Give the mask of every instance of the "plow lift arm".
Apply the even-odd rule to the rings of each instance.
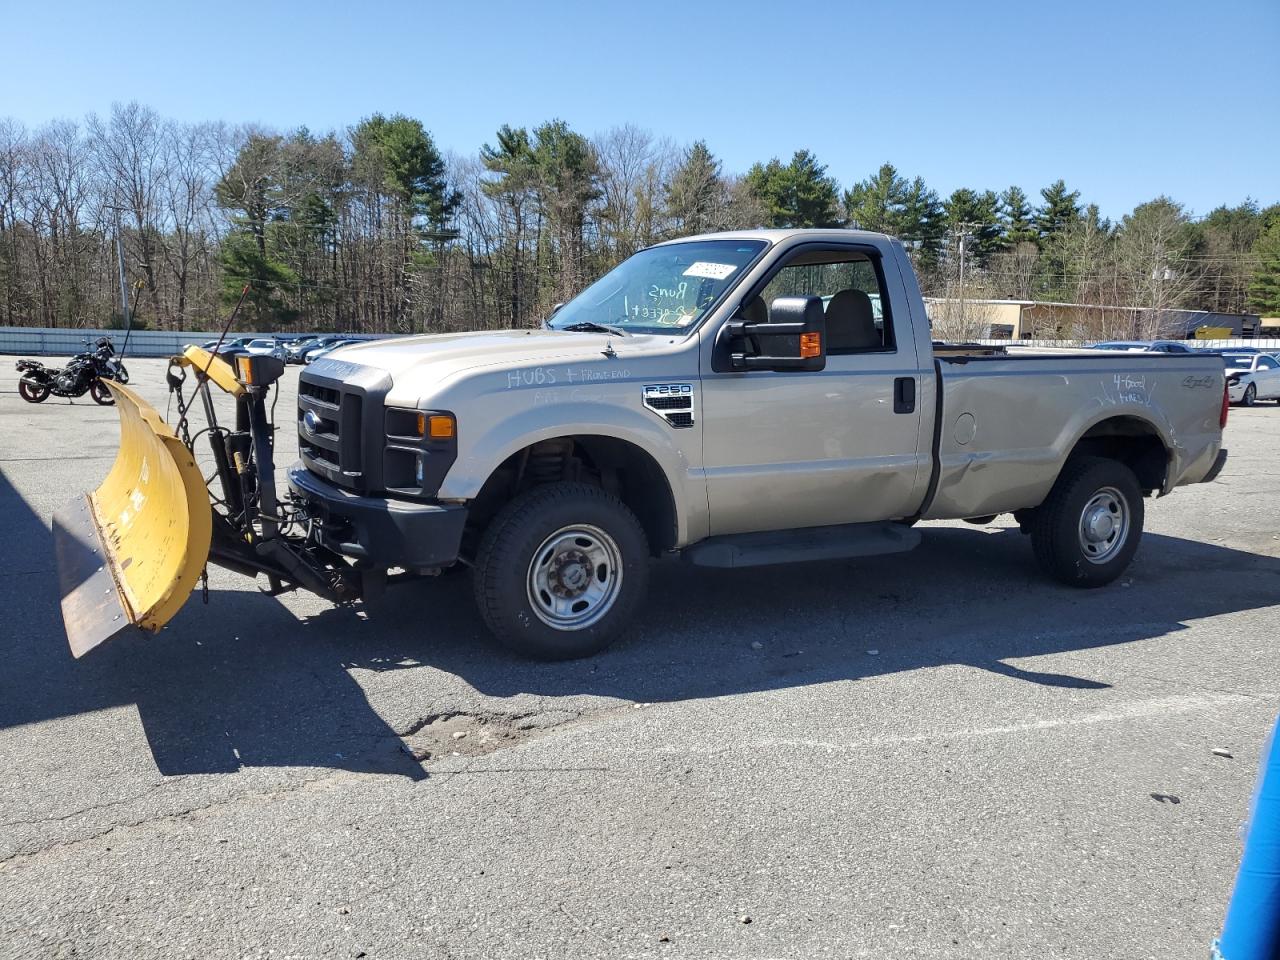
[[[267,414],[267,397],[284,370],[283,362],[271,356],[237,356],[234,364],[193,345],[171,360],[167,379],[180,415],[175,432],[137,393],[113,381],[104,381],[115,397],[121,428],[119,453],[103,484],[53,514],[53,533],[64,623],[72,653],[76,658],[134,625],[155,633],[178,613],[211,562],[251,577],[266,574],[271,595],[302,588],[342,605],[361,597],[362,572],[342,557],[320,546],[302,502],[278,498],[275,485],[274,428]],[[220,495],[211,494],[196,460],[194,442],[203,435],[208,439]],[[210,387],[224,390],[235,402],[234,430],[219,424]],[[208,425],[191,436],[187,414],[199,395]],[[195,373],[195,391],[189,399],[182,393],[189,369]]]

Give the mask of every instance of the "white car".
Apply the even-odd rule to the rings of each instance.
[[[284,362],[287,358],[285,348],[277,340],[264,338],[250,340],[244,347],[245,352],[254,355],[270,355]]]
[[[1267,399],[1280,400],[1280,359],[1273,355],[1263,353],[1223,352],[1229,399],[1244,406],[1252,406],[1256,401]]]
[[[335,349],[358,341],[346,339],[339,339],[336,338],[324,340],[308,349],[303,353],[303,362],[307,364]]]
[[[1131,352],[1150,352],[1183,354],[1198,352],[1193,348],[1182,342],[1171,340],[1156,340],[1154,341],[1109,341],[1093,344],[1089,349]]]

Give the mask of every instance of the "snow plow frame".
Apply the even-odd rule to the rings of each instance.
[[[183,607],[211,562],[251,577],[266,574],[271,595],[304,588],[340,605],[360,599],[370,574],[319,544],[304,502],[290,498],[282,503],[276,497],[273,425],[268,418],[267,399],[283,370],[283,363],[272,357],[236,356],[233,364],[198,347],[187,347],[182,355],[171,358],[167,379],[180,415],[175,428],[133,390],[108,381],[121,421],[120,447],[112,467],[102,485],[54,513],[53,532],[64,622],[71,651],[78,658],[133,625],[156,633]],[[220,425],[209,387],[218,386],[235,400],[235,429]],[[198,465],[192,442],[205,435],[216,471],[207,482]],[[208,424],[192,437],[188,415],[199,397]],[[183,394],[189,370],[195,373],[195,388],[189,398]],[[222,496],[211,495],[207,484],[217,482]]]

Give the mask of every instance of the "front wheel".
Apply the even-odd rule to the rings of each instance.
[[[588,484],[562,482],[537,487],[517,497],[493,519],[481,540],[474,566],[474,589],[480,613],[488,628],[503,644],[519,654],[543,660],[564,660],[588,656],[605,648],[628,625],[646,592],[649,572],[648,540],[636,517],[623,503],[602,489]]]
[[[1253,407],[1257,398],[1256,384],[1250,383],[1246,388],[1241,402],[1244,407]]]
[[[24,400],[30,403],[40,403],[47,399],[50,394],[50,388],[24,379],[20,379],[18,385],[18,389],[19,393]]]
[[[99,379],[95,379],[90,385],[89,392],[94,402],[100,405],[113,405],[115,400],[105,382]]]
[[[1144,522],[1144,503],[1141,489],[1132,471],[1124,464],[1114,460],[1094,457],[1081,457],[1068,461],[1045,502],[1035,510],[1028,524],[1036,559],[1046,573],[1067,584],[1080,587],[1098,587],[1111,582],[1127,568],[1139,544]]]
[[[125,366],[121,363],[119,364],[114,372],[114,379],[119,383],[127,385],[129,382],[129,375]]]

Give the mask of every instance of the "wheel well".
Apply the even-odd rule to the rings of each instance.
[[[674,547],[677,537],[677,519],[674,498],[664,473],[652,456],[634,443],[616,438],[594,435],[575,435],[540,441],[512,454],[491,474],[471,504],[468,520],[468,532],[477,538],[500,508],[516,495],[535,486],[562,480],[595,483],[616,496],[633,511],[645,531],[652,554],[657,555]],[[469,552],[464,537],[464,553]]]
[[[1161,490],[1164,486],[1169,464],[1169,452],[1153,425],[1137,417],[1119,416],[1102,421],[1092,426],[1079,440],[1071,453],[1072,457],[1084,455],[1104,457],[1125,463],[1137,477],[1140,487],[1145,491]]]

